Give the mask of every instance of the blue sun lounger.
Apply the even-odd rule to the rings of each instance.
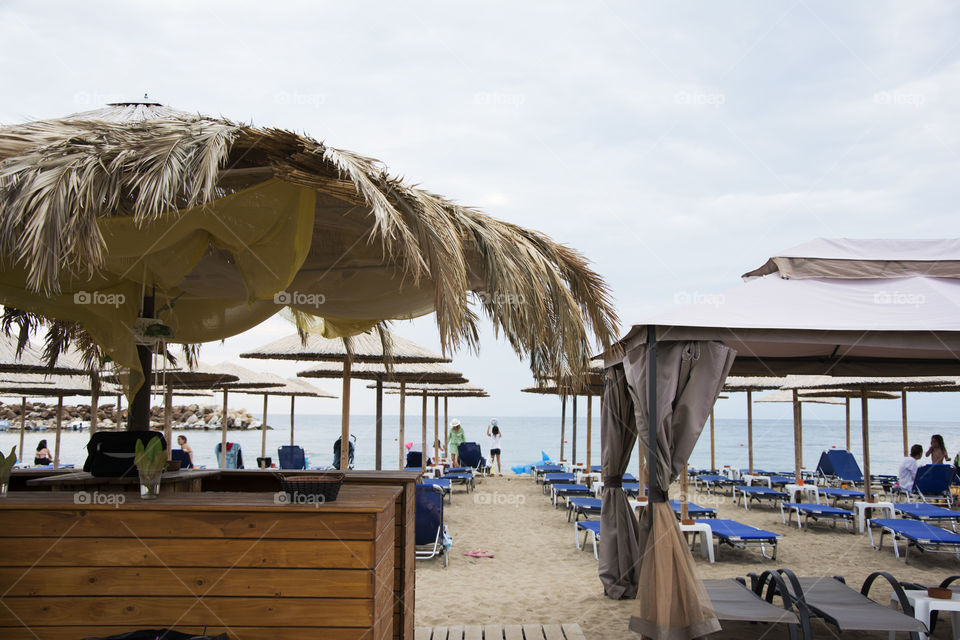
[[[591,535],[593,542],[593,550],[595,558],[598,560],[598,547],[601,525],[600,521],[594,520],[575,521],[574,525],[575,543],[578,550],[582,550],[586,544],[587,537]],[[584,543],[581,545],[579,538],[580,531],[584,531]]]
[[[950,522],[953,531],[957,533],[957,524],[960,519],[960,512],[938,506],[925,503],[894,503],[894,508],[897,513],[906,518],[927,521],[936,521],[938,524],[944,522]]]
[[[450,540],[444,521],[443,497],[442,490],[438,486],[420,484],[416,488],[415,539],[415,559],[429,559],[442,554],[445,568],[448,564]]]
[[[531,471],[534,476],[535,481],[539,482],[545,474],[552,473],[558,473],[563,472],[563,468],[561,465],[553,464],[542,464],[538,465],[531,466]]]
[[[452,505],[452,494],[451,481],[447,478],[426,478],[422,480],[421,484],[439,487],[443,494],[448,498],[448,502]]]
[[[949,506],[953,503],[950,488],[954,475],[953,466],[949,464],[932,464],[919,467],[916,476],[912,496],[916,497],[923,502]]]
[[[591,515],[600,515],[602,499],[590,497],[572,496],[567,499],[566,505],[567,509],[567,521],[571,522],[571,515],[573,515],[573,521],[578,521],[581,514],[586,520]]]
[[[630,497],[639,497],[640,486],[638,482],[623,482],[622,487],[623,491]]]
[[[835,488],[827,487],[819,487],[818,490],[819,495],[831,499],[834,507],[839,500],[845,500],[856,501],[864,499],[864,492],[852,489]]]
[[[452,483],[460,484],[464,485],[468,493],[474,488],[474,476],[472,472],[467,471],[465,472],[456,472],[450,473],[448,472],[444,473],[441,479],[447,480]]]
[[[947,553],[953,553],[960,561],[960,535],[932,525],[924,521],[908,519],[870,519],[868,529],[871,545],[873,545],[873,526],[882,528],[879,543],[874,545],[877,550],[881,549],[884,535],[889,532],[892,537],[896,558],[900,557],[898,541],[902,540],[906,542],[904,557],[906,563],[910,546],[914,546],[923,551]]]
[[[769,475],[771,486],[784,486],[795,482],[795,478],[792,476],[774,475]]]
[[[586,484],[555,484],[551,486],[551,501],[557,509],[560,498],[567,499],[572,496],[591,496],[592,490]]]
[[[831,520],[834,528],[838,520],[842,520],[849,530],[854,520],[854,515],[852,511],[832,506],[814,503],[797,503],[781,502],[780,508],[783,523],[787,525],[787,511],[796,513],[798,528],[802,528],[801,516],[805,517],[803,521],[808,524],[811,517],[815,522],[821,518]]]
[[[744,498],[743,503],[745,508],[749,511],[749,503],[752,501],[760,502],[763,500],[770,500],[774,501],[785,500],[789,497],[786,493],[774,490],[767,487],[759,486],[754,486],[738,485],[733,487],[733,496],[735,504],[738,500],[738,493]]]
[[[691,502],[687,502],[688,513],[691,518],[716,518],[717,514],[716,509],[700,506]],[[680,500],[672,499],[671,498],[670,503],[676,516],[680,518],[682,506]]]
[[[550,487],[555,484],[575,484],[575,474],[562,472],[564,473],[548,473],[543,475],[543,486],[542,490],[546,494]]]
[[[725,476],[714,474],[702,474],[695,477],[695,484],[698,491],[699,491],[701,482],[706,485],[707,493],[711,493],[714,486],[719,487],[732,486],[735,482]]]
[[[696,523],[705,523],[709,525],[713,535],[717,537],[720,543],[724,543],[732,547],[744,549],[751,545],[759,546],[764,557],[775,561],[779,534],[740,523],[732,519],[699,519]],[[772,556],[767,556],[766,545],[772,546]]]

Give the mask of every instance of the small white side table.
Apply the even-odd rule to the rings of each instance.
[[[865,502],[867,501],[854,501],[854,510],[858,523],[859,533],[864,533],[866,520],[866,508],[885,510],[885,517],[892,518],[896,517],[893,503],[885,501]]]
[[[681,532],[685,534],[690,533],[695,535],[699,534],[700,539],[701,553],[703,557],[707,558],[712,565],[715,561],[712,530],[708,523],[699,522],[692,524],[679,524]]]
[[[948,600],[928,597],[926,590],[905,590],[905,594],[909,602],[914,608],[914,617],[925,625],[929,631],[930,625],[930,611],[951,611],[952,635],[953,640],[960,640],[960,594],[954,593],[952,598]],[[896,594],[892,594],[890,604],[891,608],[897,608],[899,604]],[[928,634],[920,633],[920,638],[924,640],[928,639]],[[890,635],[891,640],[895,637],[892,631]]]
[[[768,476],[760,475],[756,475],[742,474],[741,479],[745,485],[752,486],[755,480],[762,484],[766,484],[767,488],[772,488],[771,478]]]
[[[805,498],[807,494],[812,494],[813,502],[819,504],[819,490],[817,485],[805,483],[804,485],[790,484],[785,485],[784,490],[790,497],[790,502],[803,502],[803,498]]]
[[[583,484],[587,484],[592,487],[594,482],[599,482],[601,478],[601,474],[596,472],[587,473],[585,472],[581,472],[578,477],[577,482]]]

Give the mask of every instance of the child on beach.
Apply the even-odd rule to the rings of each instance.
[[[502,477],[501,466],[501,439],[502,435],[498,425],[498,421],[495,419],[490,422],[487,431],[487,435],[490,439],[490,465],[492,466],[494,461],[496,461],[497,473]]]
[[[924,455],[931,458],[931,464],[943,464],[949,459],[942,436],[939,434],[934,434],[931,439],[930,446]]]
[[[34,463],[35,466],[42,466],[49,465],[53,463],[50,452],[47,447],[47,443],[45,439],[41,439],[37,446]]]
[[[918,444],[914,444],[911,448],[910,455],[903,460],[898,469],[898,485],[903,491],[912,492],[918,467],[918,461],[923,455],[923,447]]]

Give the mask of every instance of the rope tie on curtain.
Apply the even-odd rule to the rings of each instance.
[[[701,347],[699,342],[694,341],[689,343],[685,346],[681,357],[683,361],[688,361],[699,360],[701,353]]]
[[[604,483],[604,487],[617,488],[622,488],[622,483],[623,475],[612,475],[606,477]]]
[[[668,501],[668,492],[658,487],[652,487],[648,487],[648,499],[649,503],[664,503]]]

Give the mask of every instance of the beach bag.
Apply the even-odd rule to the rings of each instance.
[[[228,635],[223,633],[216,636],[196,635],[170,630],[158,629],[160,630],[143,630],[133,631],[107,637],[93,638],[86,638],[83,640],[228,640]]]
[[[163,450],[167,448],[166,440],[161,432],[153,431],[122,431],[118,432],[98,432],[92,435],[87,445],[88,456],[82,469],[96,477],[136,477],[138,472],[134,462],[135,449],[137,441],[142,441],[145,447],[155,436],[160,438]]]

